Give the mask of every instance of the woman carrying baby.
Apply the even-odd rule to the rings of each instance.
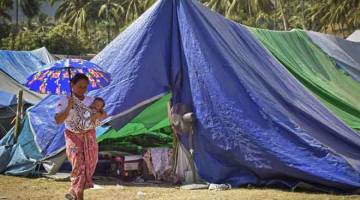
[[[66,152],[68,159],[72,166],[72,171],[70,176],[71,182],[71,188],[68,194],[64,196],[69,199],[83,200],[84,192],[85,189],[93,187],[92,176],[96,167],[98,156],[98,146],[96,142],[96,136],[95,129],[98,124],[98,122],[107,117],[107,116],[103,109],[105,102],[94,101],[94,98],[85,95],[87,91],[89,80],[87,76],[83,74],[76,74],[71,80],[72,97],[62,97],[59,101],[56,107],[56,111],[55,120],[57,124],[65,123],[65,130]]]

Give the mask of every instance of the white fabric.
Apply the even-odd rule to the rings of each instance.
[[[65,128],[71,131],[71,132],[78,133],[82,131],[85,131],[90,130],[94,128],[94,124],[91,123],[91,119],[90,119],[92,112],[93,111],[89,108],[95,98],[91,97],[85,96],[84,100],[80,100],[74,96],[73,98],[74,100],[74,105],[72,109],[70,111],[68,116],[65,120]],[[68,101],[67,97],[64,96],[59,100],[55,109],[55,113],[60,113],[64,111],[68,105]]]
[[[360,30],[355,30],[357,31],[354,31],[351,35],[347,37],[347,40],[355,42],[360,42]]]
[[[189,160],[190,155],[189,153],[184,146],[180,143],[178,143],[178,150],[177,157],[176,174],[180,177],[182,181],[185,181],[187,171],[192,173],[192,171]]]
[[[157,179],[165,173],[166,171],[171,170],[172,166],[172,158],[171,160],[172,154],[172,149],[168,148],[151,148],[150,150],[152,161],[153,169],[153,173]]]
[[[66,109],[68,101],[67,98],[69,97],[65,96],[62,96],[58,102],[56,107],[55,110],[56,113],[60,113],[64,111]],[[86,105],[88,108],[93,103],[94,99],[93,97],[85,96],[84,100],[82,101],[84,105]]]

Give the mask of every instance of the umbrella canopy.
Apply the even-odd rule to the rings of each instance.
[[[31,90],[44,94],[50,94],[65,95],[71,93],[70,86],[70,82],[71,78],[76,74],[81,73],[85,74],[89,79],[88,91],[95,90],[106,86],[111,82],[111,77],[109,73],[103,71],[99,66],[94,63],[85,60],[79,59],[62,59],[51,64],[44,70],[35,73],[28,77],[27,81],[25,85],[27,87]]]

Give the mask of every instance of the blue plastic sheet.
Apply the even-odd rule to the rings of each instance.
[[[1,61],[0,69],[6,73],[11,77],[20,83],[25,83],[27,79],[27,77],[33,73],[42,69],[42,67],[45,63],[43,62],[35,56],[30,52],[26,51],[14,51],[0,50],[0,63]]]
[[[300,181],[333,189],[351,192],[360,187],[360,139],[357,134],[334,116],[314,97],[279,63],[271,55],[251,34],[246,28],[234,23],[207,9],[198,2],[190,0],[163,0],[158,2],[96,56],[93,61],[113,75],[113,83],[105,89],[92,92],[88,95],[103,97],[107,103],[106,110],[112,115],[119,118],[130,113],[140,106],[152,101],[168,91],[172,91],[174,103],[180,102],[190,104],[196,113],[197,119],[194,140],[196,166],[201,177],[209,182],[222,183],[229,183],[236,187],[250,184],[263,185],[282,183],[289,187]],[[48,97],[30,111],[31,124],[37,135],[36,140],[44,154],[52,154],[64,146],[61,127],[53,125],[53,111],[57,97]]]
[[[47,50],[45,47],[31,51],[14,51],[0,50],[0,69],[12,78],[21,84],[25,83],[28,76],[37,71],[44,69],[45,65],[54,60],[54,59],[51,55]],[[8,101],[6,105],[4,101],[10,99],[16,99],[16,96],[13,94],[5,93],[0,91],[0,105],[4,106],[8,106],[12,105],[13,101]]]
[[[9,106],[14,105],[17,103],[17,99],[16,96],[10,93],[2,91],[0,91],[0,108]]]
[[[35,173],[35,168],[38,163],[43,157],[39,150],[35,141],[34,136],[32,132],[30,127],[29,120],[25,118],[20,132],[16,144],[14,141],[14,128],[10,130],[6,136],[0,140],[0,173],[11,175],[24,176],[28,176]]]

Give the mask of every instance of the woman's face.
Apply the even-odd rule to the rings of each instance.
[[[75,95],[79,96],[83,96],[87,91],[88,86],[88,82],[86,80],[82,79],[80,80],[76,83],[77,84],[72,85],[72,90]]]

